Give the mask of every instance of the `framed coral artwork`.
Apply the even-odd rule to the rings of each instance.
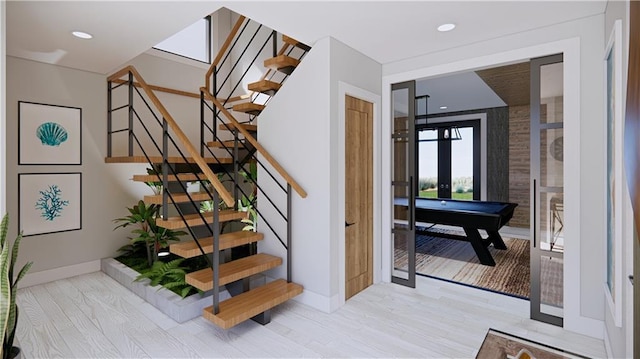
[[[82,110],[79,108],[19,101],[18,106],[18,115],[19,119],[18,130],[19,165],[82,165],[81,146],[81,124]]]
[[[26,236],[78,230],[82,229],[82,205],[81,201],[82,185],[82,173],[26,173],[18,175],[19,209],[19,229]]]

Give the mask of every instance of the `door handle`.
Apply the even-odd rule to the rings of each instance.
[[[345,228],[349,227],[355,224],[355,222],[353,223],[349,223],[345,221]]]
[[[634,285],[634,276],[632,275],[628,275],[628,278],[631,284]]]

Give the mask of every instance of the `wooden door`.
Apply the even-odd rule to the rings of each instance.
[[[345,235],[345,246],[346,284],[345,299],[349,298],[371,285],[373,281],[373,154],[373,104],[347,95],[345,101]]]

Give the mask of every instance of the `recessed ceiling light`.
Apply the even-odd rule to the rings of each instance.
[[[448,108],[447,106],[440,106],[439,109],[444,110]]]
[[[451,23],[446,23],[439,26],[438,26],[437,30],[441,32],[445,32],[453,30],[456,26],[455,24]]]
[[[79,31],[73,31],[72,34],[73,35],[79,38],[84,39],[89,39],[93,38],[93,35],[90,34],[85,32]]]

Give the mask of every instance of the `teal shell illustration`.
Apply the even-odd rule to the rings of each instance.
[[[43,145],[54,146],[58,146],[67,140],[68,134],[65,128],[59,124],[54,122],[47,122],[42,124],[37,128],[36,133],[37,137],[40,139]]]

